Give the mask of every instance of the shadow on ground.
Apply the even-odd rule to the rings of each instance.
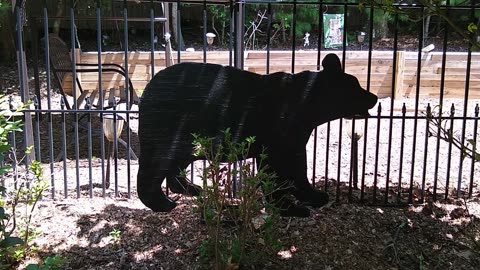
[[[282,219],[278,225],[279,235],[283,248],[279,255],[275,254],[246,269],[475,269],[480,262],[478,240],[473,240],[480,234],[480,222],[469,213],[478,210],[478,201],[470,202],[468,208],[458,202],[446,205],[428,204],[424,206],[406,208],[361,206],[353,204],[334,204],[314,211],[310,218]],[[179,202],[179,206],[170,213],[155,213],[141,208],[137,209],[113,204],[107,205],[104,209],[79,216],[74,227],[77,231],[70,237],[77,238],[76,243],[55,253],[69,259],[68,269],[200,269],[199,259],[200,247],[206,236],[206,229],[188,203]],[[61,243],[73,239],[51,239],[51,248],[58,247]],[[68,206],[63,212],[69,213]]]

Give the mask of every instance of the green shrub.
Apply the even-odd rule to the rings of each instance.
[[[14,112],[7,110],[2,110],[0,113],[0,174],[3,180],[0,185],[0,269],[8,269],[17,264],[31,252],[36,250],[29,244],[41,233],[32,227],[32,215],[35,208],[42,195],[48,188],[48,184],[43,178],[43,172],[40,162],[33,161],[26,172],[21,173],[17,166],[6,165],[7,163],[16,164],[20,164],[22,159],[18,160],[16,156],[16,149],[12,148],[8,141],[8,137],[11,132],[22,132],[22,120],[14,120]],[[9,190],[4,186],[6,175],[11,172],[7,180],[16,181],[14,190]],[[6,97],[0,96],[0,105],[3,109],[8,102]],[[29,103],[18,107],[15,112],[20,112],[29,106]],[[33,149],[29,148],[26,155]],[[7,160],[10,155],[11,159]]]
[[[206,159],[207,165],[203,172],[203,191],[197,201],[197,209],[201,214],[207,228],[207,238],[200,247],[200,255],[203,266],[207,269],[221,269],[251,266],[261,259],[266,252],[276,251],[281,247],[277,235],[277,222],[279,218],[278,210],[264,198],[269,195],[276,189],[272,179],[274,175],[267,173],[261,164],[267,157],[262,154],[259,161],[260,167],[256,173],[252,162],[247,161],[247,155],[255,139],[251,137],[242,142],[234,142],[228,128],[223,134],[223,141],[217,145],[214,138],[205,138],[195,135],[194,145],[196,150],[195,155]],[[235,187],[235,178],[239,184]],[[263,187],[263,193],[258,189]],[[239,190],[234,196],[235,189]]]

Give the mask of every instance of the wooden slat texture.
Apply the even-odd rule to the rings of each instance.
[[[373,51],[372,55],[370,81],[370,91],[377,94],[381,97],[399,97],[414,96],[416,91],[418,52],[401,52],[403,63],[397,63],[397,67],[393,68],[393,51]],[[434,53],[422,53],[421,59],[420,96],[439,96],[443,53],[432,52]],[[467,53],[447,53],[446,59],[447,63],[445,71],[445,91],[446,97],[463,97],[465,90],[465,78]],[[136,89],[143,90],[152,77],[151,70],[151,52],[129,52],[128,57],[128,70],[129,76]],[[362,87],[366,88],[367,84],[368,58],[368,51],[350,51],[346,53],[346,72],[357,77]],[[292,72],[292,51],[270,51],[269,72]],[[266,59],[267,55],[266,51],[245,51],[244,69],[261,74],[266,74],[267,70]],[[296,51],[295,56],[295,73],[307,70],[316,71],[318,53],[314,51]],[[470,98],[480,98],[480,53],[473,53],[472,56],[469,93]],[[224,65],[229,65],[229,51],[208,51],[206,62]],[[100,55],[104,63],[114,63],[124,66],[125,53],[121,52],[105,52]],[[124,80],[121,76],[105,73],[103,77],[103,88],[107,89],[124,84]],[[90,74],[80,74],[82,86],[88,89],[98,89],[98,75]],[[203,62],[203,51],[196,52],[181,52],[181,62]],[[155,73],[165,68],[165,53],[157,50],[154,54],[155,60]],[[95,52],[90,53],[82,53],[79,58],[81,63],[96,63],[99,55]],[[330,52],[322,51],[320,57],[320,61]],[[177,63],[177,52],[173,51],[174,63]],[[392,81],[394,77],[396,81],[396,89],[392,89]],[[334,52],[341,58],[342,52]]]

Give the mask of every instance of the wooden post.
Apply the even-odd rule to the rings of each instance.
[[[17,60],[18,66],[21,97],[21,100],[24,104],[30,100],[28,82],[28,77],[26,60],[26,56],[23,44],[23,39],[24,15],[24,7],[21,2],[17,2],[15,10],[16,26],[16,31],[17,37],[16,41],[17,45]],[[24,112],[24,129],[23,133],[24,137],[24,151],[29,147],[34,145],[33,132],[32,118],[30,112]],[[36,159],[35,155],[35,151],[31,151],[30,154],[26,155],[24,162],[27,167]]]
[[[169,2],[164,2],[163,5],[163,9],[165,18],[167,19],[164,24],[164,33],[169,36],[165,36],[166,41],[165,52],[165,61],[166,67],[173,65],[171,58],[171,39],[170,28],[169,24],[170,12],[169,8],[170,4]],[[153,73],[152,76],[154,75]]]
[[[244,32],[244,2],[239,1],[236,5],[237,9],[235,20],[236,20],[235,26],[236,42],[235,50],[236,48],[235,57],[236,55],[235,60],[234,66],[240,69],[244,69],[244,36],[243,38]]]
[[[396,54],[397,61],[396,62],[395,71],[395,75],[394,86],[395,84],[394,94],[392,98],[400,98],[403,96],[404,92],[404,80],[405,60],[405,52],[403,51],[397,51]]]

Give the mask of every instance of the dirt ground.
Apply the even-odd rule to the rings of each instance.
[[[282,250],[265,257],[260,262],[245,269],[476,269],[480,261],[479,247],[480,231],[480,206],[478,197],[467,201],[446,201],[405,208],[364,206],[352,204],[330,204],[320,209],[313,210],[310,218],[282,218],[279,225]],[[179,196],[174,197],[180,205],[170,213],[154,213],[144,207],[135,195],[131,198],[114,198],[110,191],[105,199],[100,197],[75,199],[42,200],[34,217],[35,225],[42,233],[34,242],[40,248],[39,257],[59,255],[69,260],[66,269],[196,269],[200,267],[199,256],[200,246],[206,235],[205,227],[198,215],[192,211],[192,199]],[[120,232],[118,238],[111,234],[116,230]]]

